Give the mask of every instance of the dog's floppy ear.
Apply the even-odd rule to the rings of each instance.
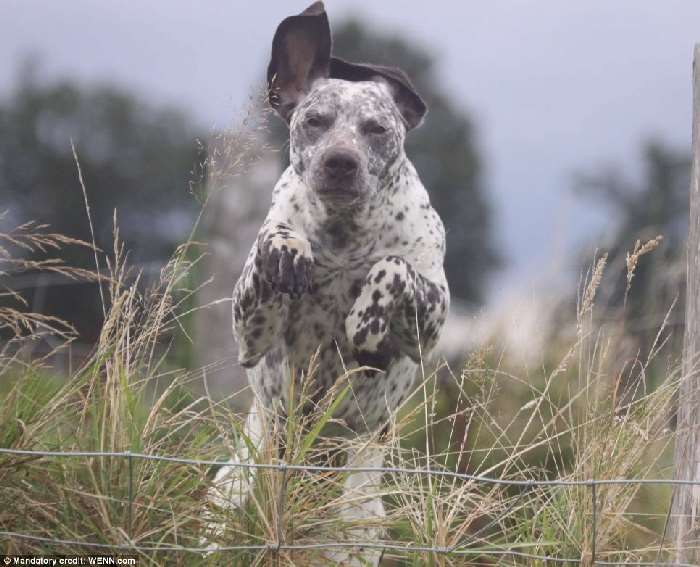
[[[289,122],[295,107],[308,92],[314,80],[329,75],[331,44],[330,28],[323,2],[319,1],[311,5],[299,15],[288,17],[281,22],[277,29],[273,40],[271,58],[267,71],[268,95],[270,104],[285,121]]]
[[[351,81],[384,80],[390,87],[396,104],[400,111],[408,130],[418,126],[427,112],[427,106],[418,94],[404,71],[398,68],[377,65],[352,63],[337,57],[332,57],[330,63],[330,77]]]

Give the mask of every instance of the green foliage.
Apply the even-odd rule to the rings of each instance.
[[[30,66],[20,75],[17,88],[0,103],[0,210],[10,210],[10,219],[21,222],[33,219],[51,225],[51,230],[89,242],[91,238],[71,147],[72,139],[78,152],[87,189],[97,244],[103,250],[111,250],[114,211],[118,210],[122,235],[129,248],[135,250],[133,261],[165,263],[178,242],[187,236],[196,207],[188,189],[192,169],[197,159],[196,130],[190,118],[177,109],[148,106],[127,91],[111,86],[87,86],[71,80],[60,80],[49,83],[39,82]],[[94,339],[98,331],[101,317],[95,285],[49,286],[43,301],[43,312],[56,315],[75,324],[85,339]],[[91,250],[65,250],[68,265],[86,267],[94,266]]]
[[[677,366],[672,366],[657,389],[649,388],[650,355],[634,361],[633,394],[621,395],[619,378],[611,371],[619,355],[619,343],[595,324],[595,301],[605,264],[599,261],[583,291],[576,321],[576,336],[563,338],[549,353],[549,369],[520,376],[501,353],[476,352],[458,374],[441,364],[435,370],[424,365],[418,388],[375,438],[350,435],[333,411],[352,396],[352,368],[320,400],[315,394],[316,360],[291,380],[286,416],[271,416],[253,458],[260,468],[246,504],[241,509],[220,508],[207,498],[215,468],[201,463],[160,461],[126,456],[52,457],[0,454],[0,531],[102,544],[145,547],[135,551],[149,564],[303,565],[324,556],[323,543],[367,540],[377,518],[342,518],[337,512],[364,495],[342,492],[348,471],[299,470],[281,465],[343,465],[343,457],[381,441],[387,453],[382,492],[387,513],[380,523],[389,544],[397,547],[386,552],[383,565],[462,565],[467,562],[544,565],[549,564],[506,555],[513,552],[578,559],[591,564],[592,502],[588,479],[662,478],[673,433],[668,426],[679,377]],[[207,396],[195,399],[184,390],[197,373],[170,369],[166,363],[172,330],[186,304],[187,273],[197,261],[189,258],[187,242],[168,263],[157,286],[143,295],[136,283],[123,279],[128,271],[122,251],[111,259],[105,323],[91,356],[61,384],[48,379],[47,360],[25,362],[6,349],[0,351],[0,444],[17,450],[131,452],[219,462],[242,438],[241,418]],[[630,564],[668,557],[669,549],[659,551],[670,493],[629,483],[598,486],[596,506],[597,559]],[[17,343],[48,331],[25,312],[0,310],[0,329],[15,329]],[[2,539],[6,553],[74,553],[82,546],[15,538]],[[548,479],[580,482],[575,486],[507,486],[504,482]],[[203,544],[261,546],[256,550],[201,554]],[[496,483],[452,476],[455,471],[496,479]],[[306,550],[276,549],[276,543],[312,545]],[[439,552],[416,551],[415,546],[435,547]],[[345,435],[327,434],[334,427]]]

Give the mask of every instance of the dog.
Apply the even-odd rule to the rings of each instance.
[[[290,164],[274,188],[271,206],[233,292],[233,327],[239,346],[239,362],[246,368],[255,400],[246,423],[246,433],[253,445],[263,442],[266,416],[286,409],[290,369],[304,369],[318,349],[318,371],[314,374],[318,391],[326,393],[348,368],[363,368],[351,377],[352,395],[345,397],[334,415],[359,435],[369,435],[381,428],[410,392],[421,360],[428,356],[437,343],[449,308],[450,295],[444,272],[445,230],[403,146],[406,134],[421,123],[428,109],[404,72],[395,68],[349,62],[331,55],[331,33],[323,2],[315,2],[300,14],[283,19],[275,32],[267,75],[270,105],[289,126]],[[367,501],[340,511],[348,518],[382,518],[385,512],[378,491],[382,472],[374,471],[348,474],[344,491],[365,496]],[[216,505],[240,506],[251,479],[234,466],[223,466],[218,472],[209,496]],[[381,447],[363,449],[348,458],[348,466],[377,468],[383,465],[384,453]],[[358,559],[346,551],[332,557],[337,564],[378,564],[380,554],[371,550]],[[246,443],[230,462],[248,461],[251,457]]]

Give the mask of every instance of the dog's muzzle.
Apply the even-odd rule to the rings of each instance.
[[[318,189],[319,194],[335,199],[353,199],[359,195],[358,185],[357,181],[360,173],[360,162],[359,157],[352,152],[345,150],[332,150],[325,155],[321,164],[322,172],[320,183]]]

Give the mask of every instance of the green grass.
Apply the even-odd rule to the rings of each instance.
[[[679,377],[675,365],[661,375],[653,364],[663,353],[647,359],[640,354],[623,381],[618,370],[617,336],[596,321],[595,294],[601,266],[597,266],[582,292],[571,339],[555,341],[549,354],[551,370],[534,371],[509,367],[507,354],[490,349],[474,353],[455,371],[442,362],[428,367],[415,393],[393,419],[386,434],[387,467],[460,472],[507,480],[586,479],[668,477],[671,408]],[[68,377],[56,377],[47,359],[25,361],[11,347],[0,352],[0,447],[26,450],[129,452],[219,461],[244,440],[242,422],[225,403],[191,395],[189,386],[200,370],[179,369],[171,346],[192,300],[190,269],[196,261],[187,245],[177,251],[157,285],[143,293],[118,243],[103,278],[106,317],[104,327],[92,354]],[[205,535],[211,543],[264,545],[325,542],[352,537],[354,525],[345,525],[336,512],[344,503],[341,489],[347,473],[260,470],[251,497],[240,511],[215,509],[206,498],[216,466],[113,457],[39,458],[16,455],[0,455],[0,529],[48,538],[118,545],[200,547]],[[398,545],[449,548],[452,554],[388,550],[383,565],[546,564],[538,561],[490,554],[495,548],[591,561],[592,507],[590,487],[515,487],[437,476],[393,472],[384,474],[385,541]],[[343,428],[333,413],[351,389],[348,376],[339,376],[335,388],[307,412],[316,364],[312,359],[307,370],[293,377],[286,420],[275,420],[255,461],[301,465],[343,464],[345,454],[366,440],[337,435]],[[669,502],[670,489],[632,485],[598,487],[597,557],[610,561],[656,560]],[[319,551],[268,550],[205,555],[182,551],[138,550],[145,565],[309,564]],[[17,346],[48,331],[70,343],[74,335],[65,323],[0,307],[0,329]],[[75,553],[77,546],[3,537],[5,553]],[[213,536],[205,528],[213,520],[225,528]]]

